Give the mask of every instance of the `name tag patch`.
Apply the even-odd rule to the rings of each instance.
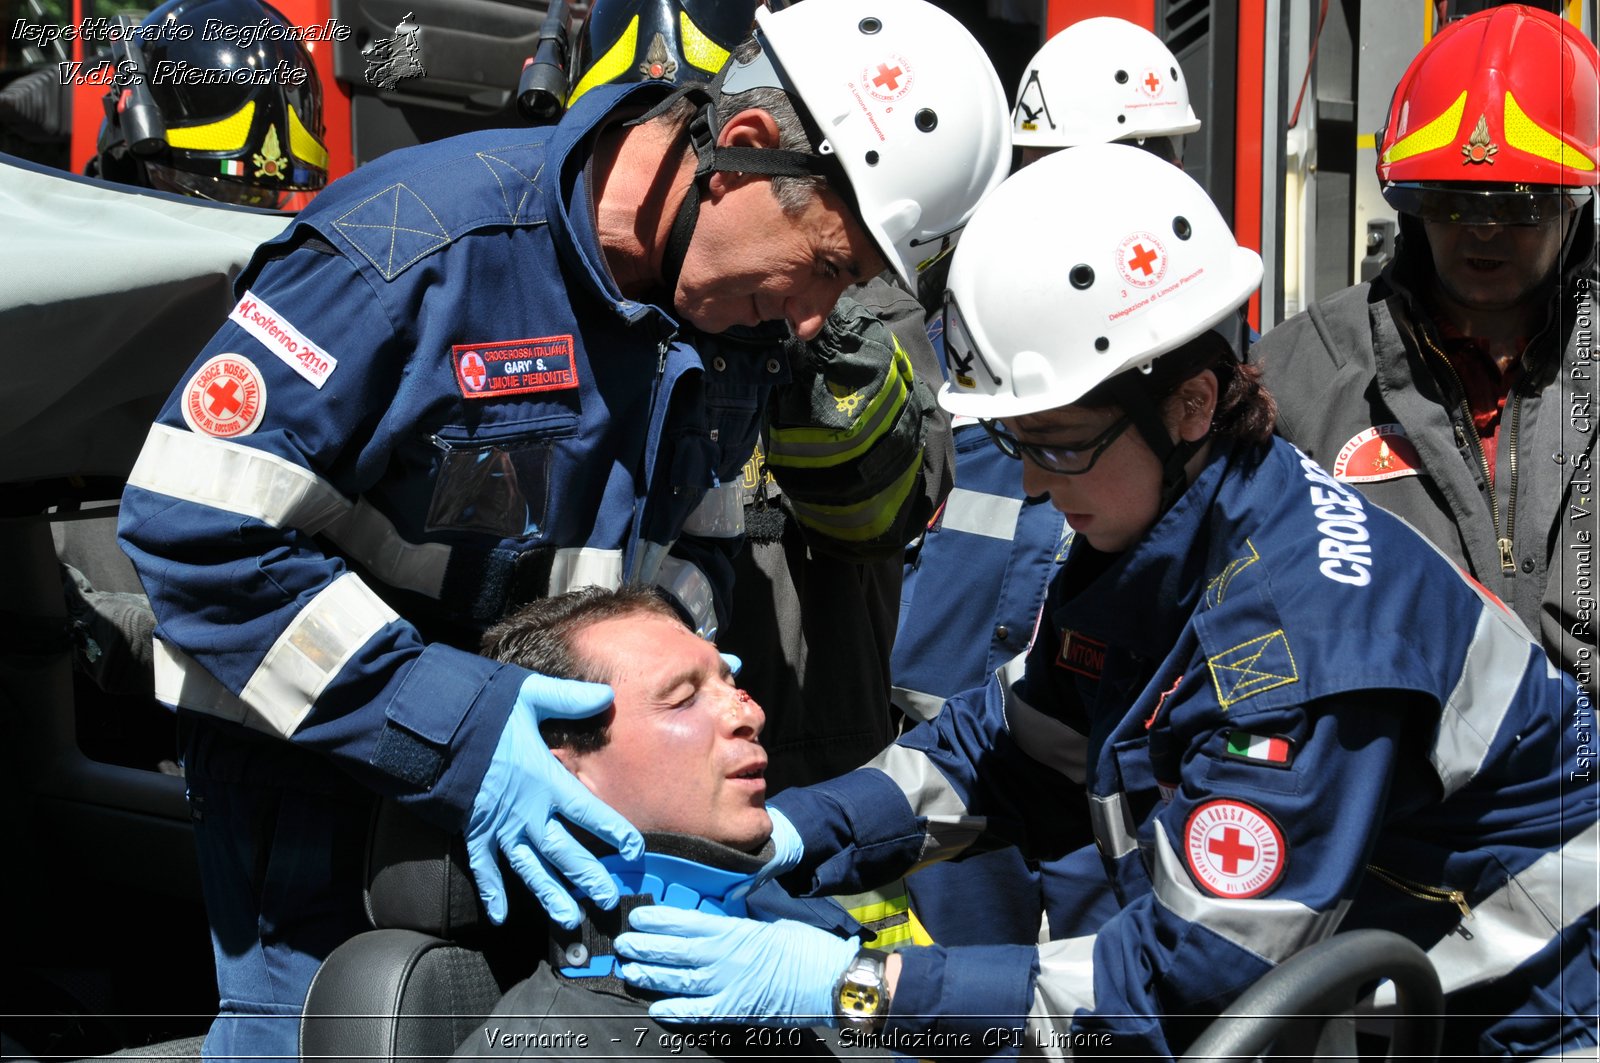
[[[1072,630],[1065,630],[1063,634],[1061,648],[1056,662],[1057,666],[1095,680],[1101,679],[1105,664],[1107,647],[1104,643]]]
[[[462,396],[468,400],[488,399],[500,396],[573,389],[579,386],[572,335],[498,341],[488,343],[456,345],[452,347],[452,359]]]

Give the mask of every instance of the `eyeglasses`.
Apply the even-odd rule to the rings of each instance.
[[[1404,185],[1391,185],[1385,192],[1385,198],[1398,212],[1416,215],[1426,222],[1442,224],[1534,226],[1548,223],[1588,202],[1591,192],[1589,188],[1505,186],[1500,190],[1452,190]]]
[[[1008,432],[995,420],[980,421],[993,442],[1007,456],[1019,460],[1025,456],[1045,472],[1062,475],[1079,475],[1089,472],[1104,453],[1133,421],[1130,415],[1124,415],[1095,437],[1081,444],[1069,446],[1045,446],[1021,441]]]

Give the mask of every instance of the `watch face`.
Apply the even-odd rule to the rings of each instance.
[[[886,955],[878,951],[863,949],[845,970],[837,985],[836,1002],[839,1019],[847,1025],[860,1028],[875,1027],[889,1011],[889,995],[884,984]]]
[[[856,982],[848,982],[839,989],[839,1007],[847,1015],[876,1016],[883,1007],[882,993],[877,985],[867,985]]]

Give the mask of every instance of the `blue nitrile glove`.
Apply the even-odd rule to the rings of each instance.
[[[757,886],[798,866],[804,855],[803,843],[796,828],[782,812],[768,805],[766,809],[772,824],[770,839],[774,849],[774,854],[754,877]]]
[[[524,681],[476,796],[467,827],[468,862],[491,922],[503,923],[507,908],[504,884],[496,858],[499,850],[556,921],[571,930],[581,923],[581,911],[556,874],[605,909],[616,906],[619,890],[597,858],[572,837],[555,813],[613,845],[629,860],[643,855],[643,837],[620,815],[588,791],[552,754],[537,728],[541,719],[580,719],[604,710],[615,698],[607,685],[559,679],[535,673]]]
[[[732,676],[736,678],[742,668],[742,659],[735,655],[726,652],[720,654],[721,659],[729,668]]]
[[[625,961],[617,971],[631,985],[676,995],[650,1004],[649,1013],[653,1019],[692,1022],[740,1021],[782,1026],[834,1025],[834,987],[859,950],[859,938],[841,939],[823,930],[790,920],[771,922],[657,905],[637,908],[629,916],[631,930],[614,938],[614,950]]]

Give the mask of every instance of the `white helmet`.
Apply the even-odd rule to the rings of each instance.
[[[1173,53],[1151,31],[1116,17],[1094,17],[1073,24],[1049,39],[1033,58],[1019,86],[1013,120],[1013,143],[1023,148],[1058,148],[1194,132],[1202,125],[1191,107],[1185,79]]]
[[[1264,273],[1260,256],[1238,244],[1204,189],[1179,169],[1131,145],[1106,144],[1055,153],[1019,171],[985,200],[966,230],[952,262],[946,299],[945,346],[950,380],[940,389],[940,404],[954,414],[990,419],[1017,416],[1069,405],[1106,380],[1179,347],[1234,314],[1258,286]]]
[[[940,253],[942,243],[968,220],[980,199],[1003,180],[1010,166],[1009,121],[1004,91],[985,52],[960,21],[924,0],[807,0],[778,11],[758,9],[756,18],[764,55],[774,60],[781,83],[807,111],[825,139],[817,151],[836,156],[849,182],[862,220],[897,274],[914,288],[919,265]],[[762,72],[734,70],[727,72],[723,90],[731,93],[761,84]]]

